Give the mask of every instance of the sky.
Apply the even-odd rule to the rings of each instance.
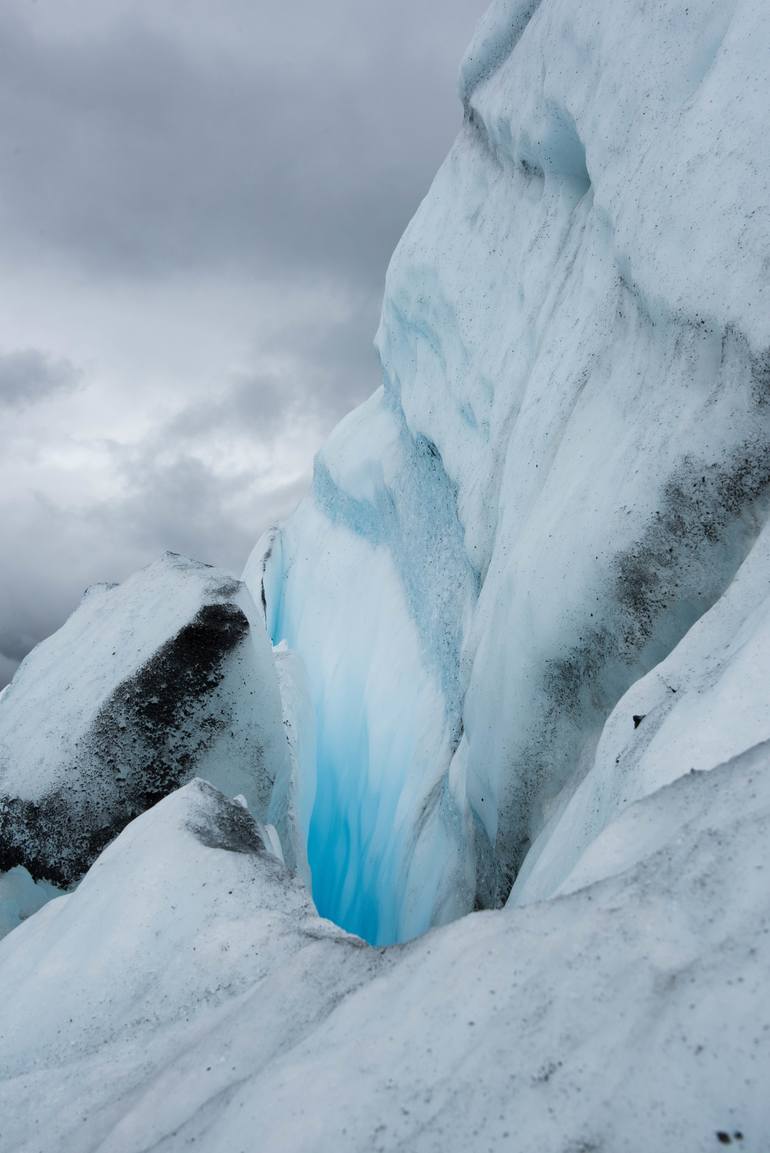
[[[378,387],[379,369],[373,345],[388,259],[459,127],[461,112],[455,89],[459,60],[487,0],[271,0],[2,0],[0,7],[0,253],[0,688],[30,648],[62,623],[91,582],[121,579],[170,548],[238,573],[261,531],[291,512],[309,483],[314,454],[339,418]]]

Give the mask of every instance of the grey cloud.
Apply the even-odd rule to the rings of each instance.
[[[257,442],[271,442],[292,418],[306,420],[315,416],[316,401],[309,386],[305,391],[296,378],[283,376],[278,373],[261,372],[249,373],[241,372],[235,374],[226,391],[217,399],[210,402],[200,402],[190,406],[164,426],[163,439],[170,443],[209,439],[213,433],[225,431],[232,435],[246,436]],[[303,397],[307,397],[308,405],[302,405]]]
[[[147,448],[123,460],[120,469],[127,482],[127,494],[123,499],[93,508],[87,515],[94,525],[109,533],[111,525],[119,524],[127,542],[143,554],[153,556],[167,548],[239,572],[260,528],[259,501],[248,500],[249,517],[237,517],[227,508],[231,501],[248,493],[254,478],[249,472],[223,478],[195,457],[185,454],[169,460],[157,461],[151,449]],[[268,500],[269,505],[274,495],[271,491]]]
[[[224,567],[236,575],[240,572],[260,532],[289,514],[300,500],[308,485],[309,474],[280,483],[251,466],[224,474],[192,453],[184,436],[176,439],[167,426],[161,426],[154,436],[136,445],[112,444],[114,471],[123,481],[123,496],[95,503],[81,513],[80,522],[91,535],[109,541],[118,554],[132,551],[138,556],[152,558],[167,548]],[[116,579],[112,568],[107,579]]]
[[[318,321],[292,325],[290,332],[281,331],[261,348],[263,356],[281,358],[281,369],[242,371],[233,374],[224,393],[214,400],[191,405],[164,427],[158,437],[165,444],[210,437],[213,432],[221,430],[263,442],[274,440],[297,424],[311,425],[325,433],[347,412],[373,392],[380,382],[380,367],[372,339],[379,303],[379,297],[361,300],[342,320],[330,321],[319,302]]]
[[[253,368],[223,367],[205,402],[199,380],[184,412],[168,415],[180,392],[138,414],[151,429],[140,444],[124,445],[120,417],[107,429],[111,394],[121,413],[134,368],[122,352],[93,366],[88,346],[71,357],[89,366],[89,390],[99,397],[98,414],[86,432],[73,424],[52,430],[52,440],[111,437],[109,498],[95,484],[85,504],[56,490],[56,464],[39,483],[47,492],[19,488],[10,463],[0,481],[0,687],[17,658],[73,610],[84,587],[100,579],[119,580],[169,547],[238,570],[260,530],[292,510],[307,482],[280,467],[282,438],[307,425],[309,446],[380,382],[372,345],[387,260],[451,140],[461,114],[453,87],[459,56],[487,0],[295,0],[288,6],[249,0],[54,0],[4,0],[0,7],[0,239],[6,271],[40,274],[28,305],[39,327],[18,337],[10,320],[3,341],[69,352],[61,340],[61,293],[98,294],[101,318],[135,304],[146,287],[203,284],[214,330],[222,324],[215,301],[232,299],[232,285],[269,286],[284,321],[257,345],[246,318],[231,360],[238,365],[253,342]],[[0,407],[15,408],[65,395],[78,378],[70,362],[31,352],[0,357]],[[208,464],[215,443],[245,459],[244,442],[278,461],[271,472],[219,473]],[[185,339],[194,351],[198,333],[181,337],[184,302],[164,305],[153,318],[161,341]],[[20,452],[25,458],[47,413],[43,402],[30,415]],[[296,315],[296,298],[316,292],[319,306]],[[326,294],[353,302],[346,310],[325,307]]]
[[[34,634],[19,628],[15,629],[6,625],[0,632],[0,656],[13,663],[19,663],[36,641]]]
[[[68,391],[76,386],[80,378],[80,373],[69,361],[53,359],[35,348],[8,352],[0,352],[0,406],[11,408],[22,408],[64,391]]]
[[[19,661],[8,657],[0,651],[0,690],[11,680],[18,666]]]
[[[79,510],[36,495],[10,509],[0,507],[0,516],[16,541],[14,552],[5,554],[0,572],[0,689],[10,679],[17,665],[33,645],[56,629],[77,605],[85,588],[96,580],[119,580],[169,549],[220,565],[238,576],[258,534],[294,509],[307,487],[306,477],[254,491],[251,473],[222,478],[197,459],[184,454],[159,462],[151,445],[134,450],[115,445],[115,467],[126,483],[123,497],[95,502]]]
[[[401,2],[388,14],[378,5],[337,5],[339,39],[319,40],[304,72],[290,54],[290,40],[257,6],[243,33],[254,37],[254,53],[210,58],[142,16],[141,5],[97,36],[56,38],[33,34],[13,2],[0,13],[0,158],[6,226],[28,243],[46,246],[104,274],[161,275],[214,265],[244,269],[263,280],[334,273],[356,283],[379,281],[392,247],[417,204],[459,118],[459,105],[431,79],[445,63],[427,39],[420,49],[408,39],[414,18]],[[308,0],[291,6],[295,29],[300,35],[315,4]],[[429,7],[447,20],[446,4]]]

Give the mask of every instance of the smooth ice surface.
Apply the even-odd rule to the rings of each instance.
[[[571,0],[498,0],[482,22],[461,69],[463,130],[390,262],[378,340],[384,387],[340,425],[317,460],[312,494],[278,534],[259,547],[250,567],[254,598],[263,588],[272,640],[285,640],[304,664],[316,715],[318,800],[309,837],[315,890],[322,911],[374,941],[399,940],[476,906],[503,902],[536,840],[544,892],[602,824],[570,808],[548,853],[543,839],[583,779],[602,777],[619,804],[657,786],[655,772],[639,778],[630,791],[608,782],[615,762],[593,764],[603,729],[618,703],[660,663],[727,589],[765,523],[770,476],[770,135],[766,130],[770,84],[770,25],[763,0],[576,4]]]

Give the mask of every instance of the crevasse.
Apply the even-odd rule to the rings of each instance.
[[[318,910],[374,942],[402,940],[475,907],[527,899],[555,892],[583,848],[633,793],[627,764],[637,764],[644,726],[635,729],[625,704],[729,590],[765,522],[770,478],[770,322],[766,273],[770,236],[766,207],[770,149],[760,113],[770,81],[767,22],[756,0],[603,8],[601,20],[566,0],[499,0],[482,23],[460,72],[465,117],[457,141],[393,256],[377,340],[384,386],[341,424],[316,462],[313,491],[275,537],[258,545],[248,570],[255,599],[263,596],[273,642],[285,641],[303,665],[315,723],[317,791],[307,843]],[[637,735],[605,761],[618,716]]]
[[[295,551],[290,526],[261,545],[265,555],[259,573],[273,643],[285,642],[304,659],[314,697],[317,789],[307,843],[314,897],[320,911],[373,942],[399,939],[405,919],[419,931],[429,922],[435,896],[429,891],[408,916],[402,905],[403,875],[415,833],[413,808],[425,783],[410,776],[411,766],[439,742],[446,748],[445,761],[459,741],[461,719],[460,649],[464,613],[476,594],[478,580],[465,555],[452,491],[435,448],[424,438],[412,439],[392,398],[382,389],[348,422],[354,433],[361,419],[376,420],[389,456],[373,464],[355,458],[356,444],[344,423],[316,463],[313,491],[298,519],[303,520],[310,547]],[[332,579],[340,563],[347,574],[342,598],[327,599],[327,613],[296,611],[286,592],[297,581]],[[423,821],[436,809],[460,838],[456,808],[446,797],[446,773],[437,772]],[[377,668],[370,665],[372,651],[382,654]],[[327,556],[333,569],[323,571]],[[372,613],[371,594],[378,600]]]

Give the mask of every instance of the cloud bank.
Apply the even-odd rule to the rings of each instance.
[[[457,63],[485,3],[465,0],[378,3],[368,0],[299,1],[284,7],[248,0],[44,0],[8,0],[0,11],[0,353],[0,527],[0,686],[29,648],[58,625],[89,583],[121,578],[168,547],[238,570],[259,531],[291,510],[307,485],[313,454],[338,418],[377,387],[380,373],[372,347],[387,260],[457,128],[461,111],[454,94]]]

